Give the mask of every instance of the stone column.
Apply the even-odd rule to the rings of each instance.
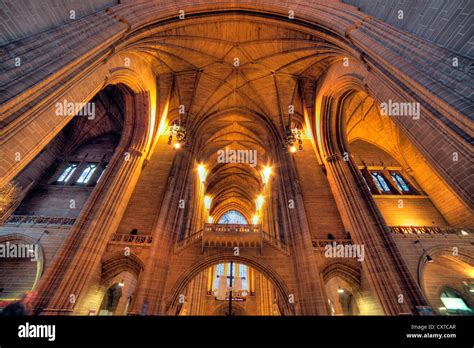
[[[344,161],[342,156],[335,154],[326,158],[326,167],[328,178],[346,229],[350,232],[354,244],[364,245],[365,256],[362,267],[369,281],[372,292],[376,295],[386,315],[396,315],[402,313],[415,313],[415,305],[426,305],[426,301],[423,296],[421,290],[408,272],[392,238],[381,217],[369,192],[365,189],[365,185],[356,165],[350,161]]]

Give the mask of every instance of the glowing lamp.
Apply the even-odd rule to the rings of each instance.
[[[181,148],[181,144],[179,142],[175,142],[173,146],[174,148],[178,150],[179,149]]]
[[[212,199],[211,198],[209,195],[206,195],[204,198],[204,205],[207,210],[211,209],[210,208]]]
[[[198,170],[198,174],[201,182],[204,183],[206,178],[206,170],[204,166],[205,165],[199,164],[197,170]]]
[[[255,225],[259,223],[259,217],[258,215],[254,215],[252,221],[253,224]]]
[[[256,207],[257,211],[261,210],[261,209],[263,205],[264,199],[262,195],[259,195],[256,201]]]
[[[267,166],[266,166],[263,171],[263,183],[266,184],[268,183],[271,172],[271,167]]]
[[[296,153],[297,149],[295,146],[291,146],[290,148],[290,152],[292,153]]]

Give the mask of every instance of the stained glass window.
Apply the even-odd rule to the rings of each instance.
[[[218,223],[221,224],[248,224],[248,223],[244,216],[240,213],[234,210],[230,210],[223,214],[220,218]]]
[[[226,279],[227,286],[230,286],[230,263],[224,264],[220,263],[215,266],[215,273],[213,283],[213,290],[217,289],[219,285],[219,278],[225,275]],[[248,290],[248,266],[241,264],[238,265],[238,275],[236,273],[236,263],[233,263],[232,276],[233,281],[237,276],[242,278],[242,289]],[[225,273],[224,271],[225,268]]]
[[[410,192],[410,189],[403,177],[397,172],[391,172],[390,174],[393,180],[397,186],[400,191],[405,192]]]
[[[77,168],[78,164],[79,163],[69,163],[67,167],[64,170],[58,178],[56,182],[63,183],[67,182]]]
[[[248,290],[248,268],[246,265],[240,264],[239,265],[239,277],[241,277],[242,281],[242,289],[244,290]]]
[[[384,177],[381,173],[376,171],[372,171],[371,174],[374,181],[378,188],[381,192],[391,192],[390,188],[387,183]]]
[[[213,288],[214,290],[218,288],[219,282],[219,277],[224,275],[224,264],[217,264],[215,270],[215,275],[213,284]]]
[[[76,183],[81,184],[87,184],[95,171],[97,167],[97,164],[95,163],[88,163],[86,167],[81,174],[77,180]]]

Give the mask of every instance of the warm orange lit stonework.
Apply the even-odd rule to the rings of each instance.
[[[220,278],[233,282],[234,315],[392,315],[421,313],[461,315],[474,313],[474,228],[472,190],[472,150],[473,80],[472,63],[474,47],[456,14],[467,10],[457,1],[447,9],[433,7],[432,11],[393,1],[406,14],[402,20],[391,8],[366,1],[188,0],[119,1],[89,0],[71,7],[67,4],[37,9],[10,2],[0,13],[1,42],[0,246],[38,245],[37,258],[0,257],[0,301],[3,305],[34,289],[33,313],[44,315],[224,315],[228,309],[229,289],[219,296]],[[430,22],[441,13],[450,28],[435,35],[441,24],[424,31],[419,22]],[[467,309],[451,308],[447,298],[457,298]],[[416,10],[431,16],[420,20]]]

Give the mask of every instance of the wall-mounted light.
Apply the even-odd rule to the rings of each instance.
[[[180,125],[174,124],[173,125],[169,127],[169,132],[168,145],[171,145],[173,142],[173,147],[176,149],[180,149],[183,145],[187,146],[187,136],[185,127]],[[175,139],[174,143],[173,139]]]
[[[117,285],[120,287],[124,287],[124,285],[125,285],[123,281],[119,282]]]
[[[340,287],[339,287],[337,291],[340,295],[341,294],[344,293],[344,289]]]
[[[263,195],[259,195],[256,201],[256,207],[257,211],[260,211],[263,205],[264,199]]]
[[[204,166],[205,165],[199,164],[197,169],[199,177],[201,183],[204,183],[206,178],[206,170]]]
[[[420,244],[421,247],[424,253],[426,253],[426,258],[427,262],[432,263],[434,262],[433,258],[428,254],[426,250],[422,245],[420,240],[416,240],[415,239],[414,244]]]
[[[207,194],[204,198],[204,205],[207,210],[209,210],[211,205],[212,198],[208,195]]]
[[[270,166],[266,166],[263,170],[263,182],[264,184],[268,184],[270,175],[272,171]]]
[[[286,128],[286,138],[285,142],[289,152],[292,153],[296,153],[299,148],[300,152],[303,148],[302,143],[303,145],[302,138],[302,130],[300,130],[296,125],[294,128],[290,128],[288,125]]]
[[[253,217],[252,221],[252,225],[253,224],[255,225],[259,223],[259,217],[256,213]]]
[[[461,234],[464,236],[467,236],[468,234],[468,232],[464,230],[461,230]]]

